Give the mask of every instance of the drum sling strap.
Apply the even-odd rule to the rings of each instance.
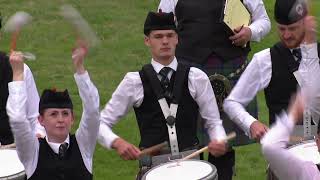
[[[179,156],[179,150],[175,124],[177,111],[178,107],[178,103],[181,97],[181,94],[184,81],[184,78],[187,71],[187,66],[180,64],[178,64],[178,66],[174,81],[173,89],[173,93],[169,93],[172,97],[172,101],[169,107],[169,105],[168,105],[165,94],[166,94],[163,89],[157,76],[157,74],[151,64],[147,64],[142,69],[145,73],[150,81],[151,86],[153,91],[156,95],[160,106],[166,121],[168,132],[170,144],[171,153],[172,157]]]

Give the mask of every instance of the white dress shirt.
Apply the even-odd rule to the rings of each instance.
[[[251,21],[252,21],[249,27],[252,33],[251,40],[252,41],[259,41],[269,32],[271,28],[271,24],[262,0],[244,0],[243,2],[251,14]],[[158,9],[160,9],[164,12],[175,12],[175,7],[178,1],[179,0],[161,0]]]
[[[288,144],[290,134],[293,132],[294,127],[294,123],[291,117],[289,117],[283,112],[280,117],[277,117],[276,123],[268,132],[261,141],[263,154],[269,163],[271,169],[280,180],[320,180],[320,172],[317,167],[313,162],[304,161],[290,153],[286,148],[287,142]]]
[[[252,100],[257,94],[261,90],[265,89],[269,84],[271,79],[272,73],[272,66],[271,59],[270,50],[269,48],[256,53],[253,58],[245,70],[242,74],[239,80],[232,90],[228,97],[225,100],[223,106],[224,110],[233,121],[244,130],[248,136],[251,136],[250,131],[250,126],[256,119],[247,112],[245,108]],[[302,54],[302,58],[297,73],[299,77],[300,85],[301,86],[307,85],[307,83],[311,77],[309,73],[308,69],[312,68],[319,67],[319,60],[317,48],[317,44],[315,42],[314,44],[304,45],[303,44],[300,46]]]
[[[113,142],[118,136],[112,132],[111,128],[115,124],[133,107],[138,107],[142,104],[144,96],[144,91],[139,72],[128,72],[113,94],[112,97],[101,112],[101,123],[98,138],[100,144],[107,148],[111,148]],[[205,125],[208,130],[211,139],[223,139],[226,135],[220,117],[215,98],[210,82],[206,74],[199,69],[192,67],[191,66],[188,78],[188,86],[191,96],[197,103],[199,107],[199,112],[205,121]],[[157,74],[164,66],[152,59],[151,63]],[[176,71],[178,64],[175,57],[174,60],[167,66]],[[170,80],[172,72],[167,75]]]
[[[9,117],[11,126],[16,142],[17,150],[20,160],[24,166],[28,178],[30,178],[36,169],[39,155],[39,142],[29,125],[30,124],[26,119],[26,102],[29,96],[26,92],[26,85],[25,81],[14,81],[9,83],[9,97],[7,103],[7,110]],[[99,121],[99,95],[97,89],[91,81],[87,72],[80,75],[76,74],[74,75],[80,96],[83,102],[83,111],[80,124],[75,134],[78,145],[85,165],[88,171],[92,174],[92,160],[97,138],[97,133],[99,129],[100,122]],[[47,138],[46,139],[48,143],[54,152],[58,152],[59,145],[61,144],[49,142]],[[65,140],[69,145],[69,137]]]
[[[44,136],[46,135],[44,128],[40,124],[38,120],[39,112],[38,113],[39,101],[39,96],[34,78],[32,73],[29,67],[25,64],[24,65],[24,74],[26,86],[26,90],[28,95],[26,104],[27,103],[26,108],[27,106],[27,115],[26,113],[27,118],[30,122],[31,128],[35,133]]]

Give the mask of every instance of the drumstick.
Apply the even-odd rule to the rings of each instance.
[[[202,153],[208,150],[208,146],[206,146],[197,151],[187,156],[180,160],[183,160],[181,161],[193,158],[201,153]],[[230,132],[232,133],[229,133],[225,139],[219,140],[222,141],[228,141],[236,137],[236,133],[234,132]]]
[[[78,39],[82,39],[91,48],[97,46],[99,43],[100,45],[100,40],[97,36],[96,34],[90,26],[89,24],[73,6],[66,4],[60,7],[60,14],[71,24],[76,32]]]
[[[10,50],[11,52],[15,50],[16,48],[17,41],[22,27],[28,24],[32,21],[32,16],[25,12],[21,11],[19,12],[17,12],[8,19],[4,26],[4,32],[12,33],[11,35]],[[25,59],[30,60],[34,60],[37,58],[32,53],[26,52],[22,52],[22,55]]]
[[[161,143],[145,149],[141,151],[140,155],[138,156],[147,155],[147,154],[150,155],[155,152],[159,151],[163,148],[168,146],[168,142],[166,141],[162,143]]]
[[[4,145],[0,146],[0,149],[5,149],[16,148],[16,147],[15,143],[11,143],[13,144]]]

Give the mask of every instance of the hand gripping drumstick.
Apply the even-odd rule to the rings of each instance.
[[[140,155],[138,156],[147,155],[151,155],[156,152],[161,150],[163,148],[168,146],[168,142],[166,140],[165,142],[161,143],[145,149],[141,151]]]
[[[201,153],[202,153],[208,150],[208,146],[206,146],[197,151],[181,159],[181,161],[185,160],[190,159],[200,154]],[[219,140],[222,141],[228,141],[236,137],[236,133],[234,132],[230,132],[232,133],[229,133],[225,139]]]

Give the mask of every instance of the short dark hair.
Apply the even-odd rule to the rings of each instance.
[[[147,37],[149,35],[152,30],[175,30],[176,32],[176,26],[174,20],[174,16],[173,12],[168,13],[162,12],[161,10],[158,12],[149,12],[146,18],[144,25],[144,33]]]

